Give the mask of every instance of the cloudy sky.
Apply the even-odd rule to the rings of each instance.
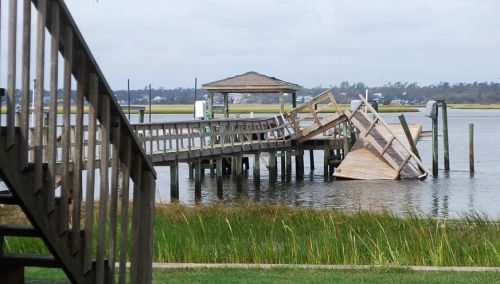
[[[203,83],[254,70],[308,87],[336,85],[345,80],[366,82],[369,86],[381,85],[388,82],[418,82],[422,85],[444,81],[455,82],[500,81],[500,1],[494,0],[299,0],[184,0],[180,1],[166,0],[65,0],[110,84],[115,89],[125,89],[127,78],[131,78],[132,88],[141,88],[150,82],[155,87],[192,87],[195,76]]]

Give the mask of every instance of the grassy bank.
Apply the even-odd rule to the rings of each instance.
[[[351,214],[334,211],[301,209],[282,206],[269,206],[250,204],[235,207],[219,204],[213,204],[195,207],[187,207],[179,205],[158,205],[155,224],[154,253],[154,262],[241,263],[365,264],[394,265],[471,266],[500,266],[500,224],[478,215],[469,215],[457,220],[437,220],[411,214],[403,218],[387,213],[378,213],[360,212]],[[39,241],[7,238],[6,251],[44,252],[43,244]]]
[[[455,272],[416,272],[401,270],[381,270],[351,271],[307,270],[274,269],[270,270],[253,269],[249,270],[223,269],[177,269],[173,270],[153,270],[153,283],[462,283],[466,284],[473,283],[493,283],[498,280],[498,273],[490,272],[463,272],[459,273]],[[33,269],[31,268],[27,270],[27,278],[32,279],[48,281],[65,281],[66,279],[62,271],[53,269]]]
[[[500,104],[449,104],[450,107],[454,109],[500,109]]]
[[[235,114],[239,113],[242,114],[247,114],[251,112],[264,114],[267,113],[280,113],[280,104],[230,104],[229,109],[230,109],[230,113]],[[157,114],[193,114],[193,105],[152,105],[152,113]],[[380,112],[418,112],[418,106],[387,105],[389,106],[380,106],[379,108]],[[290,104],[285,106],[285,111],[289,111],[293,109]],[[325,109],[325,112],[333,112],[335,111],[333,107]],[[339,105],[340,109],[345,109],[351,106],[347,105]],[[222,113],[222,110],[216,110],[216,113]],[[150,111],[149,110],[149,106],[146,106],[146,112]]]
[[[280,113],[280,104],[230,104],[230,114],[248,114],[252,112],[260,114],[273,113]],[[193,114],[193,105],[183,104],[154,104],[151,108],[151,113],[156,114]],[[420,106],[410,105],[390,105],[384,106],[379,106],[379,111],[384,113],[399,112],[417,112]],[[149,105],[140,105],[145,107],[145,114],[149,113]],[[284,110],[289,112],[292,108],[291,105],[287,105]],[[76,113],[76,106],[71,106],[71,113]],[[334,108],[327,108],[324,112],[334,112]],[[351,106],[347,105],[340,105],[341,109],[345,109]],[[137,110],[131,110],[131,113],[136,114],[140,112]],[[62,107],[58,106],[58,112],[62,114]],[[6,113],[6,108],[2,107],[2,113]],[[88,107],[84,107],[84,112],[88,113]],[[125,106],[123,109],[125,113],[129,113]],[[222,110],[216,110],[216,113],[223,113]]]

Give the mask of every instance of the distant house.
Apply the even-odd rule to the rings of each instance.
[[[409,101],[406,100],[396,99],[392,100],[391,99],[390,104],[405,104]]]

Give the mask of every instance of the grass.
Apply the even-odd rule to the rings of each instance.
[[[233,206],[216,203],[192,207],[188,207],[177,204],[158,205],[154,230],[154,262],[209,263],[280,263],[303,264],[354,264],[399,265],[464,266],[500,266],[500,223],[490,220],[479,214],[464,215],[461,219],[451,220],[438,220],[410,213],[405,218],[388,213],[374,213],[362,211],[355,213],[252,204]],[[13,252],[43,254],[49,253],[40,239],[5,237],[5,252]],[[19,224],[20,216],[13,211],[17,210],[6,207],[1,209],[0,222],[8,222],[11,217]]]
[[[453,266],[500,266],[500,224],[477,214],[464,215],[460,220],[438,220],[414,214],[409,214],[403,218],[389,213],[372,213],[368,212],[346,213],[328,210],[314,210],[281,206],[270,206],[254,204],[231,206],[216,203],[189,207],[176,204],[168,205],[158,205],[154,230],[154,262],[239,263],[339,264],[410,265]],[[13,252],[48,253],[45,247],[39,239],[6,238],[5,251]]]
[[[473,283],[493,283],[498,281],[499,273],[489,272],[417,272],[393,269],[389,270],[374,269],[359,271],[311,270],[271,269],[270,270],[256,269],[239,270],[235,269],[184,269],[162,270],[157,269],[153,271],[153,283],[462,283],[466,284]],[[47,281],[67,281],[62,271],[58,269],[50,269],[28,268],[26,278]]]
[[[230,113],[236,114],[239,113],[244,114],[252,112],[257,113],[263,114],[268,113],[280,113],[280,104],[229,104]],[[193,114],[193,105],[174,105],[156,104],[152,106],[152,113],[157,114]],[[388,105],[390,106],[380,106],[379,108],[380,112],[418,112],[418,106]],[[289,111],[293,109],[290,104],[285,106],[285,111]],[[325,109],[325,112],[334,112],[334,107]],[[348,105],[339,105],[340,109],[345,109],[349,107]],[[147,114],[149,111],[149,106],[145,106]],[[222,113],[222,110],[216,110],[216,113]]]
[[[454,109],[500,109],[500,104],[449,104],[450,107]]]
[[[230,113],[235,114],[247,114],[251,112],[262,114],[271,113],[280,113],[280,104],[230,104]],[[193,114],[193,105],[187,104],[152,104],[151,113],[156,114]],[[398,112],[419,112],[418,108],[423,106],[409,105],[379,105],[379,111],[383,113]],[[149,105],[139,105],[145,107],[145,114],[149,113]],[[293,108],[289,104],[285,106],[285,111],[289,111]],[[325,109],[325,112],[334,112],[334,107]],[[76,106],[71,106],[71,113],[76,113]],[[345,109],[349,107],[348,105],[339,105],[340,109]],[[138,114],[139,110],[131,110],[131,113]],[[58,112],[62,114],[62,107],[58,106]],[[88,107],[84,106],[84,112],[88,114]],[[2,107],[2,113],[6,113],[6,108]],[[127,113],[129,111],[124,106],[123,111]],[[222,110],[216,110],[215,113],[223,113]]]

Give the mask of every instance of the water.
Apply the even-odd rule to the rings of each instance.
[[[500,123],[500,110],[456,110],[450,109],[448,113],[451,171],[447,173],[440,169],[439,179],[384,181],[355,181],[349,180],[323,181],[323,152],[315,151],[315,171],[310,170],[308,153],[304,154],[305,176],[303,181],[296,182],[293,175],[292,184],[282,184],[280,176],[275,187],[271,187],[268,182],[268,173],[264,165],[261,165],[261,185],[259,190],[255,189],[251,170],[246,173],[247,177],[243,182],[243,191],[238,193],[235,185],[229,177],[224,180],[224,201],[231,203],[254,201],[269,204],[283,203],[288,205],[312,208],[331,208],[350,211],[365,209],[378,211],[387,209],[398,214],[410,210],[436,217],[456,217],[467,212],[481,212],[492,218],[500,218],[500,188],[497,181],[500,170],[500,148],[497,144],[500,139]],[[190,205],[194,204],[194,181],[189,179],[188,167],[182,163],[179,170],[180,202]],[[156,167],[158,175],[157,188],[157,200],[164,202],[170,202],[169,177],[168,167]],[[476,173],[472,177],[468,171],[468,123],[475,123],[475,163]],[[210,179],[208,169],[202,184],[202,203],[217,200],[215,177]],[[425,164],[431,169],[432,153],[432,142],[428,139],[423,139],[418,144],[418,148]],[[423,123],[423,130],[431,130],[431,121],[421,113],[405,113],[408,122]],[[153,115],[153,121],[167,121],[191,119],[191,115]],[[387,122],[399,123],[398,114],[381,114]],[[443,154],[442,141],[440,138],[440,168],[443,168]],[[293,174],[296,165],[292,162]]]
[[[261,189],[255,189],[251,170],[244,174],[248,177],[243,180],[243,191],[238,193],[235,185],[229,177],[224,180],[224,201],[228,203],[246,202],[250,201],[271,204],[281,203],[293,206],[300,206],[310,208],[332,208],[349,211],[364,209],[377,211],[388,210],[397,213],[404,213],[407,209],[435,217],[452,218],[467,212],[481,212],[492,218],[500,218],[500,188],[497,180],[500,176],[500,148],[497,144],[500,140],[500,110],[448,110],[451,173],[440,170],[438,179],[429,178],[425,180],[371,181],[355,181],[349,180],[323,181],[323,151],[315,151],[315,171],[310,170],[308,152],[304,156],[305,176],[303,181],[297,182],[293,174],[291,184],[282,184],[280,175],[275,187],[269,186],[268,170],[261,164]],[[181,202],[188,205],[194,205],[194,181],[189,179],[187,164],[180,164],[179,173],[180,197]],[[157,201],[170,202],[169,167],[157,167]],[[475,143],[476,173],[472,177],[468,171],[468,123],[475,123]],[[210,178],[208,169],[202,184],[202,202],[211,202],[217,200],[215,178]],[[425,164],[431,169],[432,152],[430,139],[423,139],[418,144],[419,150]],[[408,122],[422,122],[424,130],[431,130],[431,121],[421,113],[405,113]],[[153,122],[187,120],[192,119],[192,115],[152,115]],[[381,114],[386,121],[398,123],[398,114]],[[440,138],[440,167],[443,167],[443,154],[442,141]],[[132,122],[138,122],[138,115],[132,115]],[[96,172],[96,185],[100,181]],[[292,171],[295,172],[295,164],[292,162]],[[250,169],[254,160],[250,159]],[[266,117],[270,115],[257,115]],[[148,121],[148,115],[144,118]]]

